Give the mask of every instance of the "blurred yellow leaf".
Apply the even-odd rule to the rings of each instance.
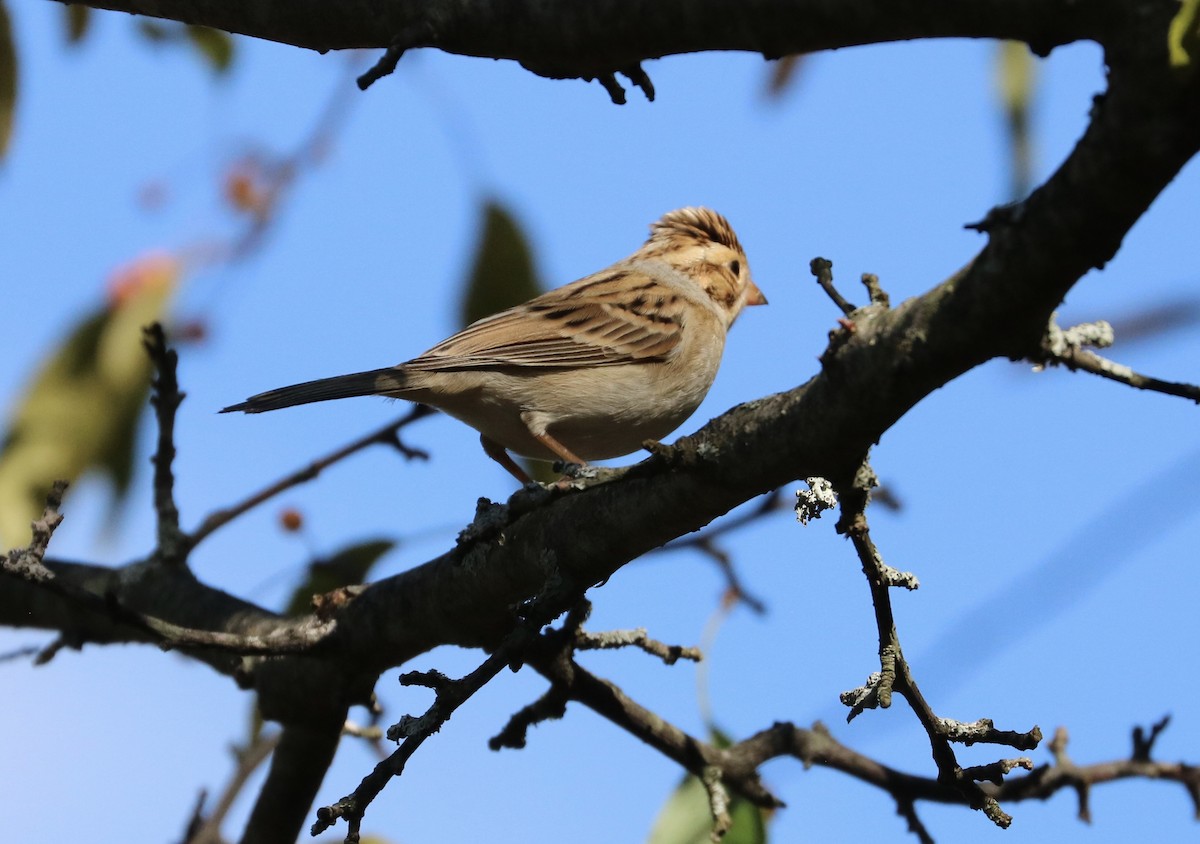
[[[1168,30],[1169,61],[1172,67],[1184,68],[1194,64],[1197,54],[1200,50],[1200,0],[1183,0],[1179,10],[1172,20]]]
[[[997,94],[1003,109],[1010,150],[1010,198],[1014,201],[1024,198],[1033,187],[1033,146],[1030,128],[1031,104],[1035,90],[1036,68],[1034,57],[1023,42],[1007,41],[998,45],[995,80]]]
[[[41,512],[46,492],[55,479],[74,481],[91,470],[99,470],[114,486],[114,505],[120,502],[132,476],[136,425],[146,403],[152,368],[142,345],[142,327],[161,318],[179,277],[179,263],[169,256],[154,253],[119,271],[110,284],[108,301],[77,324],[60,346],[49,356],[23,396],[14,404],[0,449],[0,548],[23,544],[29,537],[29,522]]]
[[[16,50],[9,15],[3,0],[0,0],[0,159],[7,153],[13,129],[18,80],[18,70]]]

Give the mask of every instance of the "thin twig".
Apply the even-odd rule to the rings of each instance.
[[[183,844],[217,844],[222,841],[220,834],[221,825],[251,776],[278,746],[282,732],[278,731],[257,735],[248,747],[235,748],[234,753],[237,764],[231,778],[223,790],[212,811],[198,823]]]
[[[845,316],[850,316],[857,308],[842,296],[833,284],[832,262],[821,257],[816,257],[810,263],[810,270],[819,285]]]
[[[653,102],[655,99],[655,89],[649,77],[639,63],[619,71],[624,75],[637,87],[642,90],[648,101]]]
[[[358,77],[357,82],[359,89],[364,91],[377,81],[393,73],[406,50],[426,44],[433,35],[430,23],[424,21],[408,26],[394,38],[383,55],[370,69]]]
[[[838,491],[843,511],[837,529],[851,539],[867,579],[876,619],[881,671],[864,688],[843,696],[843,701],[852,705],[851,717],[866,708],[889,707],[892,690],[904,697],[926,732],[940,780],[958,790],[968,805],[983,812],[997,826],[1007,828],[1013,819],[1000,808],[998,801],[960,768],[951,741],[994,741],[1026,749],[1039,743],[1042,735],[1036,727],[1028,733],[1008,733],[994,730],[990,721],[980,721],[970,726],[938,717],[919,689],[902,651],[890,599],[890,588],[900,585],[871,539],[865,512],[876,477],[865,459],[850,488]],[[988,770],[989,775],[1000,767],[993,767]]]
[[[1046,360],[1052,364],[1060,364],[1073,371],[1083,371],[1142,390],[1150,391],[1183,398],[1200,404],[1200,386],[1184,382],[1169,381],[1141,374],[1129,367],[1106,358],[1088,349],[1073,347],[1067,349],[1059,356]]]
[[[1150,761],[1154,744],[1170,722],[1170,715],[1164,715],[1159,721],[1151,725],[1148,731],[1141,726],[1136,726],[1132,732],[1133,748],[1131,758],[1137,761]]]
[[[680,659],[698,662],[702,660],[703,656],[699,648],[676,645],[669,645],[649,637],[647,630],[642,627],[631,630],[619,630],[600,633],[588,633],[581,630],[576,634],[576,648],[580,650],[603,650],[630,647],[637,647],[649,654],[661,658],[666,665],[673,665]]]
[[[280,619],[278,626],[264,634],[243,634],[183,627],[145,614],[124,610],[119,615],[121,620],[135,623],[157,636],[160,649],[169,650],[180,648],[219,650],[241,655],[279,655],[311,652],[330,637],[336,629],[336,621],[319,621],[312,616],[294,621]]]
[[[60,511],[62,500],[68,485],[66,481],[59,480],[54,482],[46,498],[46,504],[41,517],[31,523],[32,537],[30,544],[22,548],[16,548],[5,554],[0,554],[0,570],[32,583],[38,584],[55,583],[55,577],[52,571],[46,567],[43,561],[53,534],[63,519]]]
[[[1061,365],[1073,371],[1083,371],[1142,390],[1151,391],[1188,399],[1200,404],[1200,386],[1182,382],[1167,381],[1138,373],[1131,368],[1099,355],[1088,347],[1105,348],[1113,344],[1115,334],[1110,324],[1104,321],[1085,323],[1065,329],[1060,328],[1052,316],[1038,352],[1033,359],[1037,366]]]
[[[618,81],[614,73],[602,73],[595,77],[597,79],[608,94],[612,103],[618,105],[624,105],[626,102],[626,94],[624,89]]]
[[[406,716],[388,732],[388,739],[402,740],[396,751],[375,766],[354,791],[337,802],[319,809],[310,833],[315,836],[334,825],[339,818],[344,818],[348,824],[347,841],[358,841],[361,820],[366,809],[393,778],[401,775],[407,762],[423,743],[443,726],[455,711],[500,672],[524,646],[530,634],[527,625],[520,624],[502,645],[472,672],[457,681],[450,681],[443,677],[433,680],[430,673],[405,675],[400,681],[409,685],[428,685],[436,687],[436,699],[423,716],[416,718]]]
[[[143,345],[154,367],[156,375],[152,383],[151,404],[154,408],[158,432],[156,451],[151,459],[154,467],[153,491],[155,512],[157,517],[157,559],[167,564],[182,565],[186,563],[188,547],[179,524],[179,512],[174,496],[173,460],[177,454],[173,438],[176,413],[185,395],[180,392],[177,377],[178,353],[168,346],[161,323],[155,322],[143,329]]]
[[[405,416],[331,453],[284,477],[235,505],[211,513],[186,539],[189,547],[194,547],[215,531],[252,509],[292,487],[316,478],[323,470],[353,454],[372,445],[379,444],[391,445],[410,459],[427,459],[426,452],[406,446],[399,440],[398,432],[406,426],[432,413],[432,409],[418,403]]]
[[[728,590],[735,598],[744,603],[758,615],[766,614],[767,604],[745,588],[729,554],[716,544],[716,539],[781,509],[784,505],[783,490],[777,490],[762,499],[752,511],[724,520],[717,525],[694,536],[676,539],[657,549],[652,553],[686,550],[698,551],[716,562],[725,578]]]

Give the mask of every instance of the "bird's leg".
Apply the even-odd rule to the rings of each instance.
[[[586,461],[576,455],[565,446],[547,433],[535,433],[531,431],[530,433],[543,445],[551,451],[566,463],[573,463],[582,466],[587,466]]]
[[[480,440],[485,453],[492,459],[498,463],[523,485],[533,481],[530,477],[511,457],[503,447],[481,434]]]
[[[572,463],[587,467],[587,462],[578,456],[547,432],[548,421],[543,414],[531,411],[523,411],[520,415],[521,420],[530,435],[548,450],[566,463]]]

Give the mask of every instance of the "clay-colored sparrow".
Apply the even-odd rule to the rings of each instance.
[[[432,405],[480,431],[484,450],[523,483],[529,479],[504,450],[536,459],[580,463],[632,453],[647,440],[666,436],[694,412],[713,383],[723,351],[726,333],[744,306],[767,303],[751,277],[746,257],[731,226],[720,214],[704,208],[685,208],[670,212],[652,225],[649,239],[634,254],[608,268],[475,323],[412,360],[391,367],[312,381],[261,393],[221,411],[263,412],[305,403],[363,395],[384,395]]]

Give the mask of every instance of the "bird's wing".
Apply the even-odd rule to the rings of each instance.
[[[597,366],[665,360],[679,347],[687,301],[667,283],[637,271],[615,269],[594,275],[541,295],[527,303],[480,320],[416,358],[401,365],[404,369],[423,371],[507,367],[560,367]]]

